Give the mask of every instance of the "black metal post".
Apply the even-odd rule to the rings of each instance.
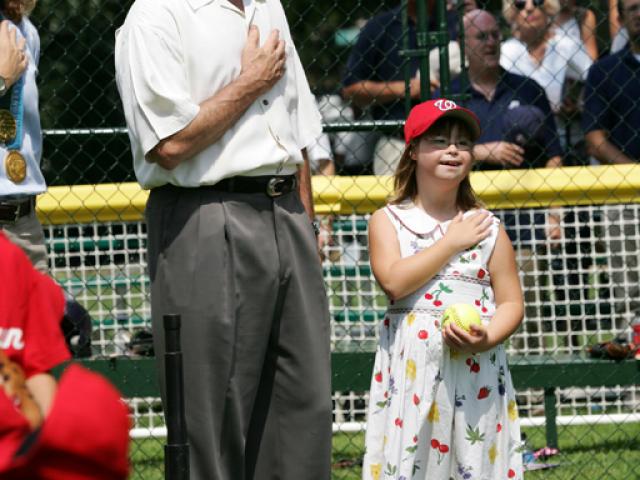
[[[163,316],[163,323],[165,334],[165,343],[166,347],[165,356],[166,400],[166,406],[165,417],[167,429],[167,443],[165,447],[165,480],[189,480],[189,447],[187,439],[187,428],[185,416],[183,370],[180,336],[181,318],[178,314],[168,314]]]

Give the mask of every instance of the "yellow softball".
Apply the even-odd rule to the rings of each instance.
[[[443,329],[449,322],[453,322],[457,326],[465,331],[469,332],[472,324],[479,325],[482,323],[478,312],[472,305],[462,304],[455,304],[448,307],[444,312],[442,317],[441,326]]]

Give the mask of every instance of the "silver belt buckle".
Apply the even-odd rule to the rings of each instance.
[[[285,183],[286,179],[279,177],[273,177],[269,179],[266,190],[267,195],[271,197],[277,197],[282,195],[283,193],[281,186]]]

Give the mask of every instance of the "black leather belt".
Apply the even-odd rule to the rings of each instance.
[[[0,201],[0,224],[14,224],[22,217],[28,215],[33,211],[34,205],[34,198],[32,197],[23,201],[13,202],[4,202]]]
[[[258,194],[264,194],[270,197],[277,197],[291,192],[297,188],[297,177],[294,175],[269,175],[267,176],[240,176],[224,179],[214,185],[198,187],[204,189],[209,189],[222,192],[231,193]],[[182,188],[170,185],[165,185],[160,189],[169,189]]]
[[[296,188],[297,184],[297,180],[296,175],[276,176],[242,176],[227,178],[210,187],[217,191],[221,191],[231,193],[263,193],[270,197],[277,197],[290,192]]]

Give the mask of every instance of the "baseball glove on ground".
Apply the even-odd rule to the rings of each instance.
[[[42,413],[26,385],[26,381],[23,369],[17,363],[13,362],[0,350],[0,391],[4,391],[5,395],[10,399],[17,410],[22,413],[30,425],[32,429],[38,428],[41,424],[43,420]]]

